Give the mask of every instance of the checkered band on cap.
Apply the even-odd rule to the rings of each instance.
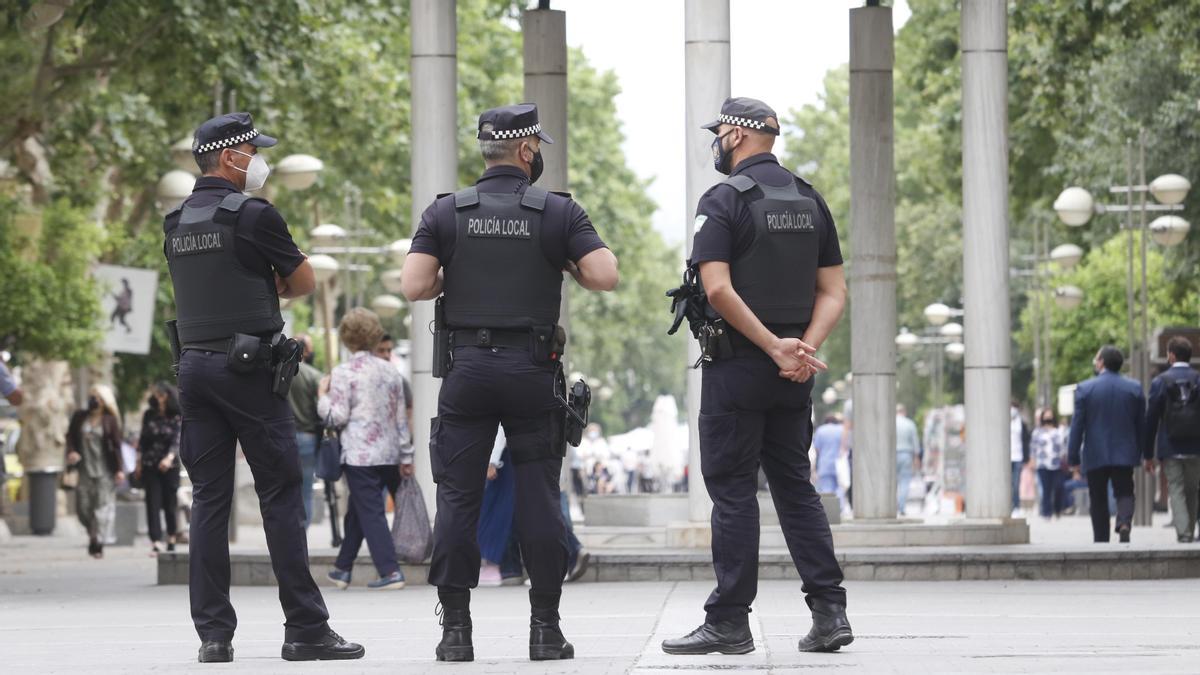
[[[513,130],[495,130],[491,131],[494,140],[499,140],[521,138],[534,135],[542,131],[540,123],[525,128]]]
[[[718,118],[720,122],[749,128],[759,130],[765,128],[767,124],[763,122],[741,117],[723,114],[720,114]]]
[[[237,145],[248,142],[259,135],[258,129],[251,129],[251,130],[226,139],[214,141],[200,145],[194,145],[193,152],[197,154],[202,154],[207,152]]]

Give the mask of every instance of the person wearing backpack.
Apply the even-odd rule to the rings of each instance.
[[[1200,373],[1191,367],[1192,345],[1185,337],[1174,337],[1168,341],[1168,369],[1152,380],[1147,408],[1143,452],[1144,456],[1151,457],[1157,441],[1157,456],[1167,477],[1172,520],[1179,543],[1192,543],[1200,500]]]

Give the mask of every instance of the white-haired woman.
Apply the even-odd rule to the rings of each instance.
[[[77,515],[87,530],[89,538],[88,552],[95,558],[103,558],[103,543],[113,539],[116,501],[116,485],[125,479],[122,467],[120,417],[112,389],[102,383],[91,387],[86,409],[77,411],[72,417],[67,434],[67,464],[78,467],[79,481],[77,489]]]

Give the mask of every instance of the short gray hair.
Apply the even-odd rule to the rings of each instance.
[[[482,157],[488,161],[498,161],[512,158],[516,153],[522,139],[480,139],[479,144]],[[491,132],[495,127],[490,123],[484,123],[480,131]]]
[[[194,155],[195,160],[202,174],[206,175],[216,171],[219,165],[219,161],[221,153],[221,148],[203,153]]]

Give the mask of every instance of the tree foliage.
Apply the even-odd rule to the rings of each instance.
[[[160,175],[173,168],[169,148],[217,110],[251,110],[258,127],[281,139],[267,161],[298,152],[318,156],[326,166],[315,186],[301,193],[267,187],[303,249],[315,219],[349,226],[346,196],[354,190],[361,195],[361,223],[378,233],[360,243],[383,244],[411,234],[411,89],[409,3],[386,0],[165,1],[149,3],[79,0],[50,28],[32,27],[29,0],[0,9],[0,77],[7,93],[0,101],[0,154],[51,224],[69,214],[91,213],[104,229],[83,251],[105,263],[158,269],[161,274],[155,328],[173,314],[172,292],[161,250],[161,223],[155,188]],[[622,288],[604,297],[576,293],[572,365],[615,389],[611,401],[597,405],[597,414],[614,432],[647,420],[655,394],[682,392],[681,348],[660,332],[661,292],[674,281],[674,257],[648,223],[653,206],[625,162],[612,99],[618,89],[613,75],[599,73],[574,49],[570,58],[571,187],[622,261]],[[474,136],[476,116],[486,108],[523,99],[521,0],[458,0],[458,127],[460,183],[471,184],[483,168]],[[87,359],[98,335],[88,328],[67,340],[61,331],[16,330],[13,323],[29,308],[0,304],[0,324],[21,350],[38,348],[56,357]],[[151,381],[170,378],[166,337],[156,328],[149,356],[119,355],[115,368],[122,405],[132,404]],[[299,329],[308,327],[308,302],[294,304]],[[375,274],[363,294],[367,300],[383,290]],[[399,337],[408,337],[402,315],[388,324]],[[88,312],[60,301],[55,306],[76,308],[76,326]],[[382,271],[390,261],[367,261]],[[73,283],[90,286],[80,273]]]
[[[1106,188],[1126,183],[1126,143],[1145,128],[1147,180],[1168,171],[1200,180],[1200,110],[1200,45],[1194,28],[1200,24],[1200,3],[1183,0],[1158,2],[1052,0],[1009,4],[1010,253],[1015,269],[1030,264],[1035,223],[1051,228],[1050,245],[1072,242],[1106,256],[1124,254],[1108,248],[1116,231],[1116,217],[1096,217],[1088,227],[1069,230],[1058,223],[1050,207],[1056,195],[1069,184],[1085,187],[1101,202],[1114,201]],[[895,37],[895,146],[899,324],[914,329],[925,325],[922,308],[937,300],[956,307],[961,301],[961,94],[960,9],[958,0],[910,0],[912,16]],[[827,197],[844,244],[848,238],[849,130],[847,73],[844,67],[830,71],[821,103],[793,112],[789,120],[800,136],[787,146],[786,162],[793,167],[815,162],[811,178]],[[1127,348],[1124,329],[1112,333],[1112,322],[1124,326],[1124,266],[1095,264],[1080,286],[1089,294],[1082,309],[1054,325],[1054,385],[1067,384],[1080,374],[1077,355],[1094,353],[1098,334]],[[1200,252],[1191,242],[1165,252],[1154,248],[1150,270],[1152,318],[1197,323],[1195,268]],[[1026,392],[1032,373],[1032,337],[1028,296],[1024,285],[1013,283],[1014,392]],[[900,363],[901,397],[913,410],[928,402],[928,384],[913,376],[911,358]],[[825,348],[839,375],[848,367],[848,332],[840,331],[830,339],[845,343]],[[1120,287],[1120,302],[1110,303],[1083,284]],[[1164,296],[1180,303],[1178,315],[1152,303]],[[1182,216],[1195,223],[1200,213],[1194,194]],[[961,379],[950,377],[947,395],[961,397]]]

